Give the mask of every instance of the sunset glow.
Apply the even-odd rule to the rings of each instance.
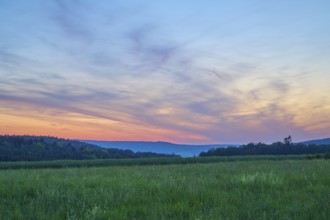
[[[296,141],[330,137],[330,1],[321,0],[311,1],[247,1],[243,0],[231,1],[152,1],[144,0],[138,1],[44,0],[23,1],[1,0],[0,8],[0,134],[18,134],[47,135],[74,139],[167,141],[179,143],[229,143],[268,142],[277,141],[290,134]]]

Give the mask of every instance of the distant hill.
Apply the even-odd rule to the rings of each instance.
[[[43,136],[18,136],[0,135],[0,161],[36,161],[47,160],[86,159],[96,159],[119,158],[135,158],[158,157],[173,157],[178,155],[159,154],[150,152],[138,152],[136,153],[131,150],[123,149],[107,148],[107,149],[91,144],[75,140],[62,139],[53,137]]]
[[[133,141],[101,141],[85,140],[81,140],[84,142],[106,148],[110,148],[127,149],[137,152],[143,151],[146,152],[152,152],[166,154],[175,154],[179,155],[183,157],[188,157],[197,156],[203,151],[207,151],[213,148],[218,148],[230,146],[238,146],[234,144],[233,145],[227,144],[202,145],[191,145],[177,144],[166,142],[155,142]]]
[[[320,139],[312,140],[301,142],[300,143],[307,145],[315,144],[315,145],[330,144],[330,138],[323,138],[325,139]]]

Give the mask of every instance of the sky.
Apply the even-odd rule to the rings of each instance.
[[[289,135],[296,141],[330,137],[330,0],[202,0],[138,0],[134,1],[122,0],[0,0],[0,134],[12,134],[47,135],[74,139],[167,141],[192,144],[223,143],[276,142]]]

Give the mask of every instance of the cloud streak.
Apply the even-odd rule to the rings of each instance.
[[[301,139],[316,138],[328,135],[330,97],[327,93],[329,77],[329,65],[322,57],[328,53],[322,49],[324,44],[307,40],[313,49],[294,41],[290,32],[285,29],[295,25],[296,19],[306,19],[299,14],[293,19],[284,4],[276,5],[268,3],[259,7],[274,7],[274,11],[251,14],[257,10],[259,4],[247,5],[245,10],[230,3],[188,4],[184,2],[173,4],[169,2],[157,3],[144,2],[136,5],[124,1],[111,4],[104,2],[92,3],[88,1],[58,1],[32,4],[9,3],[4,5],[8,12],[0,14],[0,31],[11,33],[14,37],[0,37],[4,45],[0,45],[0,117],[5,123],[0,128],[4,134],[9,126],[20,130],[32,126],[35,133],[42,130],[68,137],[96,139],[163,140],[186,143],[245,143],[249,141],[275,141],[289,134]],[[320,39],[330,34],[323,31],[318,32],[313,25],[301,26],[301,37]],[[278,26],[276,22],[282,24],[283,20],[276,20],[280,11],[285,18],[288,26]],[[267,34],[266,19],[277,33]],[[11,16],[28,9],[29,13],[15,19]],[[22,24],[33,23],[29,32]],[[312,25],[319,19],[314,14]],[[287,36],[288,38],[275,39],[276,36]],[[328,25],[320,22],[321,28]],[[165,8],[172,8],[170,14]],[[314,34],[304,34],[314,30]],[[185,10],[176,10],[184,6]],[[10,125],[9,119],[13,122],[14,126]],[[287,50],[282,49],[291,45]]]

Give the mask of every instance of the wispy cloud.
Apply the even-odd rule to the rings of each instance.
[[[52,10],[52,17],[54,21],[58,26],[67,36],[73,40],[80,40],[85,43],[91,43],[93,40],[93,34],[91,29],[88,25],[88,21],[84,15],[84,14],[88,13],[88,8],[85,8],[81,1],[71,0],[67,1],[59,0],[54,1],[55,6]]]
[[[182,2],[178,3],[145,1],[136,3],[126,1],[98,2],[71,0],[57,0],[49,2],[16,3],[8,1],[0,11],[0,31],[6,35],[0,36],[0,119],[9,118],[19,127],[19,119],[25,119],[25,124],[35,123],[42,128],[75,137],[85,135],[101,139],[138,139],[167,140],[185,142],[226,142],[271,141],[292,133],[300,138],[328,134],[330,97],[327,93],[329,77],[327,73],[329,66],[324,57],[329,53],[324,49],[328,44],[322,39],[330,33],[321,29],[327,27],[314,13],[311,23],[299,26],[299,41],[294,40],[297,35],[287,30],[296,26],[299,19],[304,20],[303,8],[298,8],[299,13],[288,13],[288,3],[277,4],[256,2],[252,4],[241,1],[242,8],[232,3],[216,2],[200,3]],[[320,29],[314,27],[317,22]],[[280,13],[281,19],[277,20]]]

